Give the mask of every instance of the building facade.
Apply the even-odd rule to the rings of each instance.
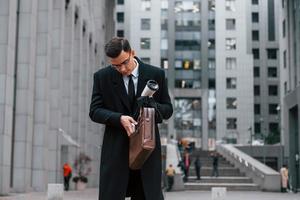
[[[247,26],[244,25],[247,20],[247,12],[248,6],[247,1],[239,1],[217,0],[216,3],[216,78],[217,126],[217,140],[224,140],[228,143],[232,143],[247,144],[250,140],[249,127],[252,127],[254,115],[253,114],[253,77],[251,76],[253,73],[253,65],[252,52],[248,50],[247,37]]]
[[[1,26],[0,35],[0,98],[0,195],[4,195],[11,191],[17,192],[38,191],[45,191],[48,183],[62,183],[62,165],[68,161],[72,166],[76,156],[83,152],[92,158],[92,174],[88,177],[90,186],[97,186],[99,174],[99,161],[102,127],[91,122],[88,116],[90,99],[93,80],[93,72],[106,63],[103,51],[104,42],[114,34],[114,25],[113,16],[114,2],[109,1],[59,0],[44,1],[32,0],[25,1],[17,0],[3,0],[0,6],[0,22]],[[76,170],[72,173],[76,176]]]
[[[300,0],[282,0],[280,4],[280,15],[279,19],[280,29],[280,68],[281,80],[280,84],[281,88],[281,105],[280,109],[282,118],[281,119],[281,137],[283,138],[285,159],[287,157],[286,164],[288,164],[290,176],[291,178],[292,188],[299,191],[300,187],[300,125],[300,114],[299,110],[300,98]]]
[[[223,1],[183,0],[170,1],[166,0],[149,0],[131,1],[117,0],[116,17],[116,35],[129,38],[138,55],[145,61],[165,69],[174,106],[174,116],[162,127],[167,127],[167,134],[180,138],[188,138],[196,141],[196,146],[205,149],[212,149],[218,139],[231,143],[247,143],[250,139],[250,134],[248,129],[252,127],[254,118],[253,109],[253,76],[249,76],[253,71],[253,60],[251,56],[252,52],[250,46],[248,29],[243,25],[247,23],[249,10],[247,2],[242,3],[230,0]],[[145,43],[148,49],[141,48]],[[226,37],[221,33],[228,32]],[[225,49],[234,46],[235,49]],[[231,6],[235,10],[228,10]],[[160,55],[160,62],[156,59]],[[228,20],[223,20],[225,15]],[[231,69],[227,69],[226,63]]]
[[[279,143],[280,137],[279,121],[280,119],[279,113],[280,101],[280,88],[279,83],[280,83],[279,50],[279,23],[275,23],[279,20],[279,0],[249,0],[247,3],[247,16],[248,46],[253,55],[253,75],[254,81],[253,85],[254,103],[254,127],[250,129],[253,133],[255,139],[261,139],[266,141],[270,138],[277,138],[274,142]]]

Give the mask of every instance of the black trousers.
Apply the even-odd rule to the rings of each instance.
[[[127,195],[125,196],[131,197],[131,200],[145,200],[144,189],[143,190],[143,185],[141,177],[141,173],[140,170],[130,170],[129,176],[129,180],[127,188]]]
[[[168,186],[167,191],[171,191],[174,183],[174,176],[167,176],[168,180]]]
[[[69,183],[71,176],[64,176],[64,188],[67,192],[69,189]]]

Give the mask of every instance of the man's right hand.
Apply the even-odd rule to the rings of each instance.
[[[120,117],[120,121],[127,133],[128,137],[132,134],[133,134],[135,130],[135,125],[136,127],[137,123],[132,117],[124,115],[123,115]]]

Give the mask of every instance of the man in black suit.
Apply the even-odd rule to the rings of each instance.
[[[105,51],[110,61],[111,65],[99,70],[94,75],[94,83],[91,103],[90,108],[90,118],[95,122],[106,125],[103,141],[100,169],[100,177],[99,200],[122,200],[127,196],[131,196],[131,200],[163,200],[161,188],[161,149],[159,132],[156,124],[156,147],[143,166],[141,170],[129,170],[129,136],[134,132],[134,126],[137,122],[133,117],[137,110],[137,97],[139,97],[148,80],[155,80],[159,85],[159,90],[153,95],[153,99],[149,100],[151,105],[155,105],[162,118],[167,119],[171,117],[173,110],[169,95],[164,72],[162,69],[141,62],[135,55],[135,53],[131,48],[128,40],[121,38],[114,38],[106,44]],[[157,119],[160,123],[162,119]]]

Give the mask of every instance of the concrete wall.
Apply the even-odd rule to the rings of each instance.
[[[89,186],[98,186],[100,152],[102,143],[103,130],[102,126],[92,123],[88,116],[94,72],[104,65],[103,46],[113,33],[114,21],[112,17],[106,17],[106,13],[112,13],[114,4],[107,0],[95,1],[73,0],[69,1],[57,0],[46,1],[34,0],[2,0],[0,8],[0,67],[0,179],[0,195],[6,194],[10,191],[18,192],[37,191],[45,191],[48,183],[59,183],[63,182],[62,173],[62,166],[65,161],[72,164],[79,152],[84,152],[92,158],[92,173],[89,178]],[[80,148],[76,148],[63,138],[59,128],[69,135],[80,144]],[[76,171],[72,174],[76,176]]]

